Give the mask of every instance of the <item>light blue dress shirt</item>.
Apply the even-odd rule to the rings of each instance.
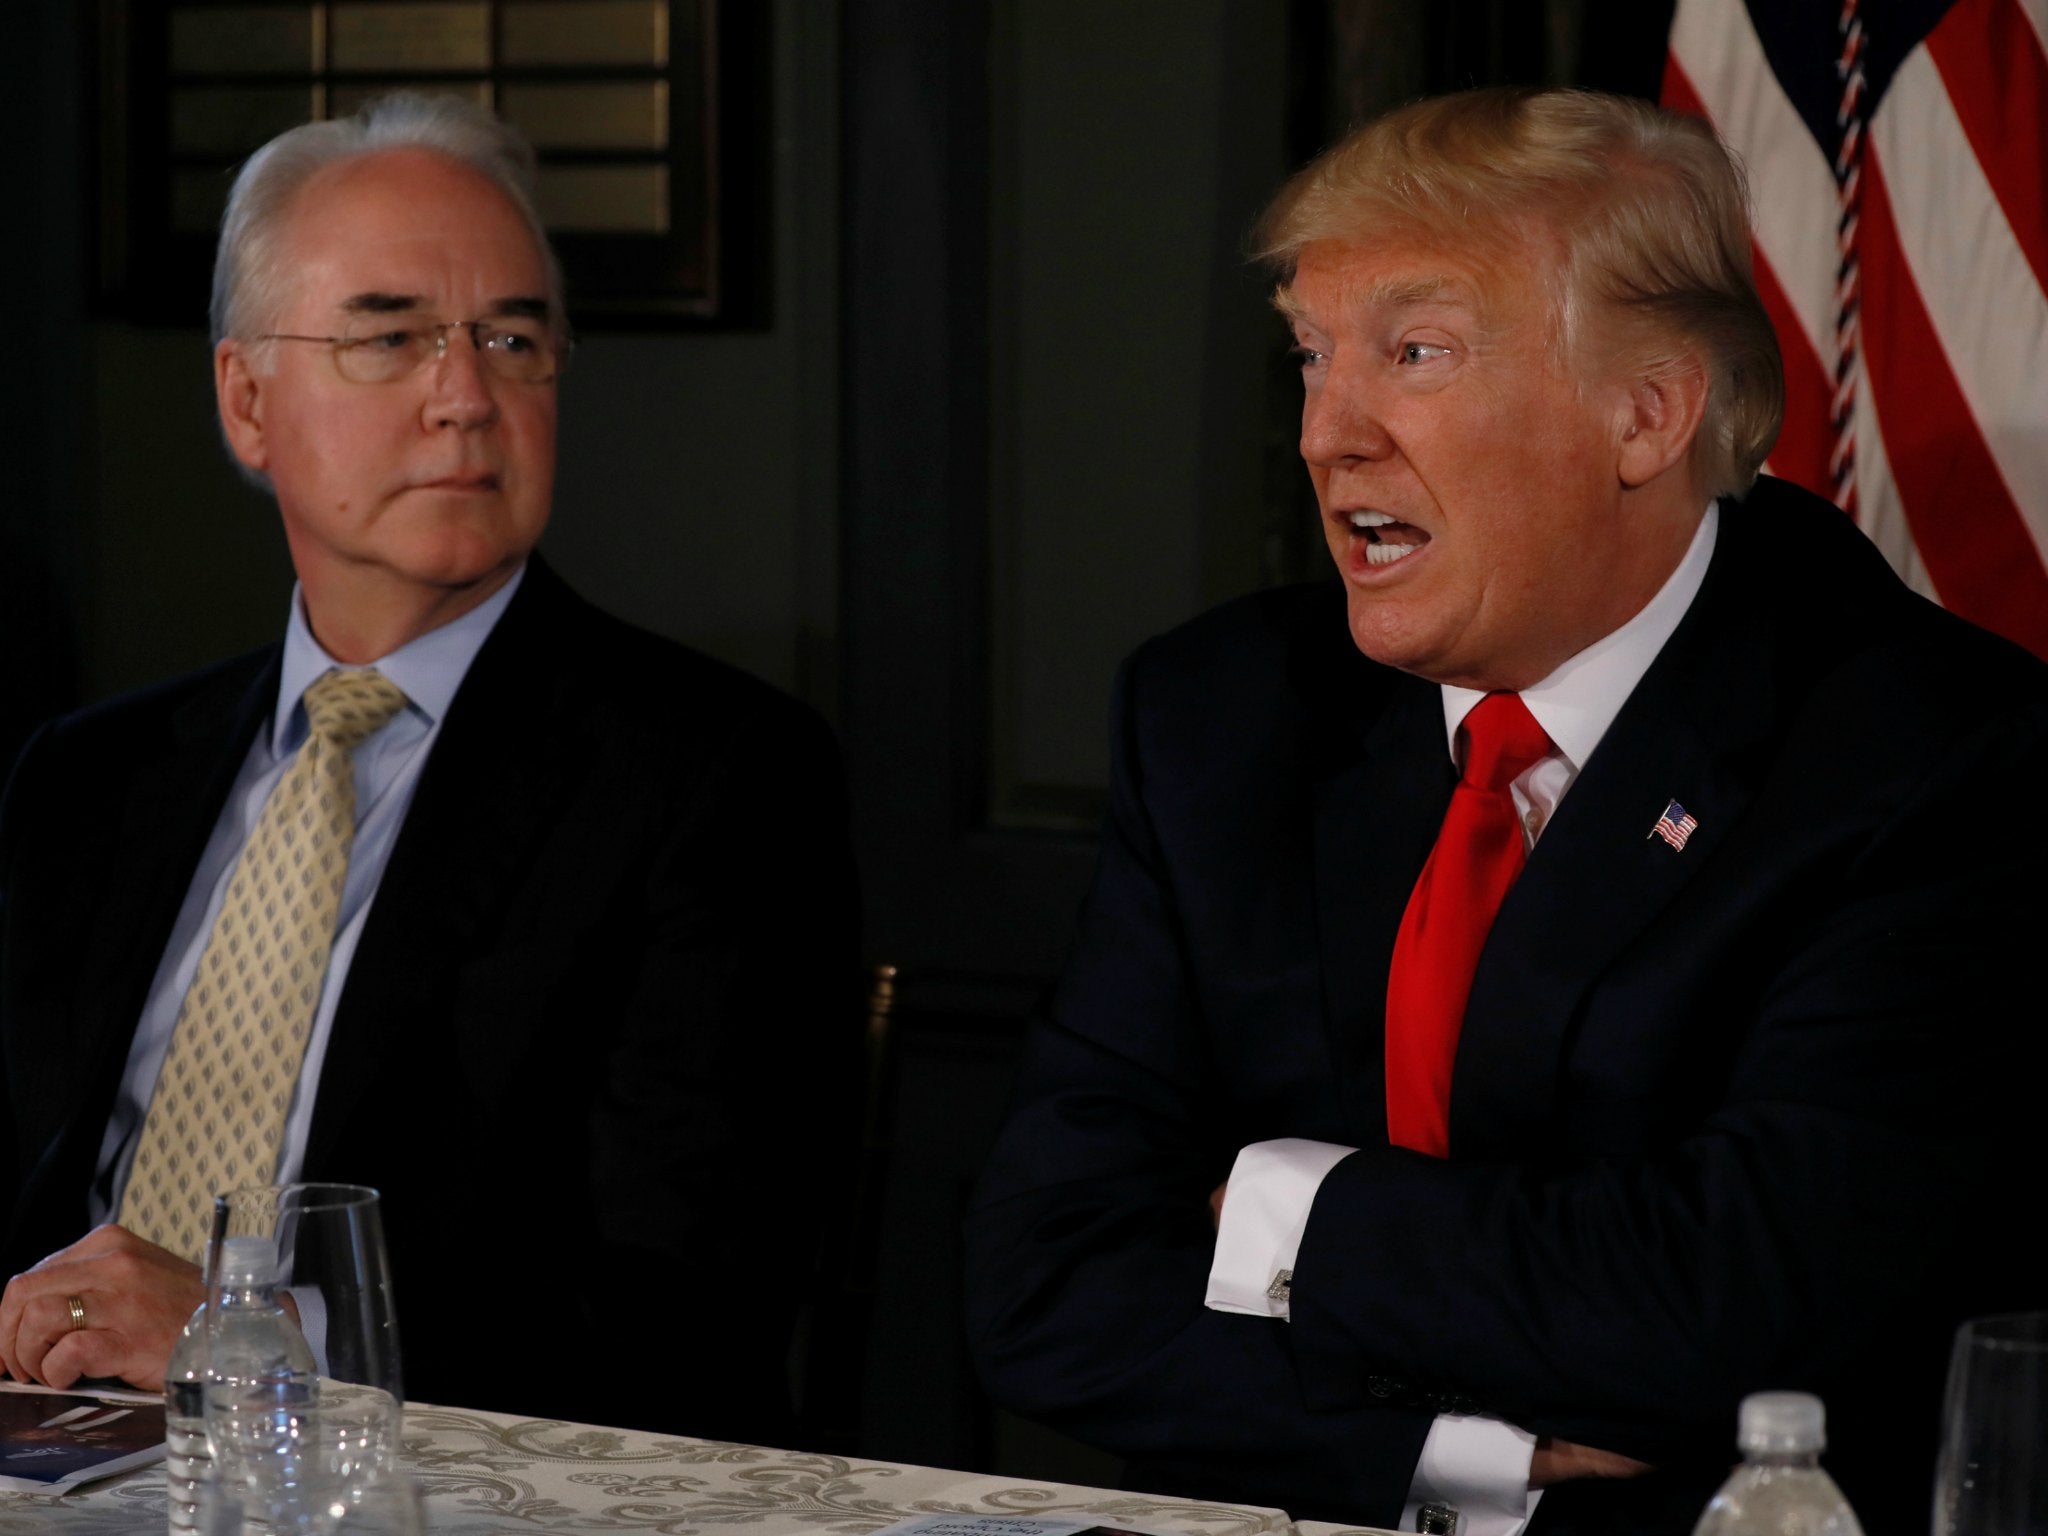
[[[464,616],[415,639],[372,665],[405,693],[408,703],[392,721],[353,750],[356,832],[327,970],[280,1149],[276,1180],[289,1182],[299,1174],[336,1006],[374,897],[442,721],[470,666],[523,580],[523,566],[503,588]],[[326,671],[343,665],[327,654],[310,631],[295,587],[282,656],[279,693],[269,730],[257,733],[227,798],[181,907],[140,1017],[96,1165],[88,1215],[96,1226],[117,1212],[141,1128],[180,1011],[237,860],[270,794],[309,733],[302,693]]]

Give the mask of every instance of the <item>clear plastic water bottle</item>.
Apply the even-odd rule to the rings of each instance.
[[[1750,1394],[1739,1406],[1738,1446],[1745,1457],[1709,1503],[1695,1528],[1694,1536],[1862,1536],[1860,1524],[1837,1484],[1818,1463],[1825,1444],[1825,1419],[1822,1401],[1808,1393],[1778,1391]]]
[[[318,1370],[310,1346],[279,1299],[274,1245],[265,1237],[231,1237],[224,1240],[215,1292],[220,1308],[212,1361],[208,1359],[205,1305],[194,1312],[174,1346],[166,1368],[166,1456],[169,1527],[174,1536],[187,1536],[197,1528],[199,1484],[211,1473],[211,1456],[204,1422],[206,1382],[290,1378],[312,1381]]]

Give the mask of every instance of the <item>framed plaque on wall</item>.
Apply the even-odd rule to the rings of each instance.
[[[219,216],[236,167],[268,138],[298,122],[349,115],[378,93],[400,88],[457,94],[495,111],[522,131],[539,154],[539,209],[565,265],[571,311],[579,326],[751,327],[766,322],[768,74],[767,7],[745,0],[184,0],[103,0],[100,40],[100,297],[108,309],[137,319],[186,323],[202,318]]]

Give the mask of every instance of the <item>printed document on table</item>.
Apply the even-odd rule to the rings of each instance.
[[[153,1462],[164,1455],[165,1419],[160,1396],[127,1391],[67,1392],[9,1383],[0,1385],[0,1492],[56,1493]]]

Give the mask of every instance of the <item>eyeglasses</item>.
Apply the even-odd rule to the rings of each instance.
[[[268,332],[255,338],[260,341],[288,340],[329,345],[336,369],[345,380],[366,384],[396,383],[446,355],[451,331],[466,327],[483,369],[495,378],[528,385],[549,382],[564,368],[573,343],[557,336],[543,320],[514,317],[393,325],[388,317],[365,316],[340,337]]]

